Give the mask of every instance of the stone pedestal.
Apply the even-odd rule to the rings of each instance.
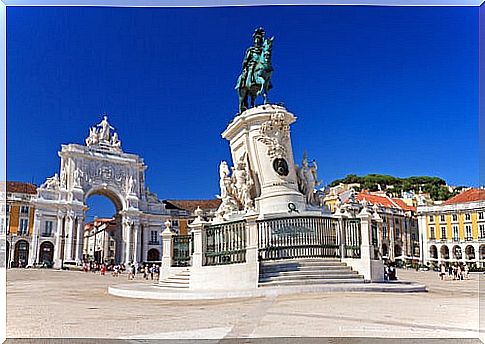
[[[258,106],[247,110],[235,117],[221,136],[229,141],[234,164],[242,160],[248,161],[255,184],[254,193],[257,210],[261,216],[270,216],[276,214],[297,214],[305,210],[305,203],[304,196],[299,192],[290,136],[290,124],[295,123],[296,117],[281,106],[267,104]]]

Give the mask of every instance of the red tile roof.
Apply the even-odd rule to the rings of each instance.
[[[405,211],[412,211],[416,212],[416,207],[412,206],[411,206],[407,204],[401,199],[393,198],[393,202],[396,203],[399,207]]]
[[[478,201],[484,201],[485,199],[485,190],[483,189],[469,189],[451,198],[443,203],[444,204],[451,204],[464,203]]]
[[[109,228],[107,229],[112,229],[110,228],[116,225],[116,224],[115,220],[112,218],[97,218],[95,220],[85,224],[85,229],[88,229],[93,227],[95,222],[96,222],[98,226],[99,226],[105,223],[109,225]]]
[[[36,185],[29,183],[14,181],[7,181],[6,184],[7,192],[12,193],[37,194],[37,189]],[[6,182],[1,182],[3,188]]]
[[[195,211],[199,206],[203,210],[208,210],[217,209],[221,203],[221,199],[215,199],[211,200],[165,200],[164,203],[172,206],[176,208],[186,210],[190,212]]]
[[[361,201],[365,200],[372,205],[376,204],[379,205],[390,208],[398,208],[398,207],[389,197],[385,196],[378,195],[361,192],[356,195],[356,199],[357,201]]]

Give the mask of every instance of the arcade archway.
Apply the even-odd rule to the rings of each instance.
[[[41,243],[39,250],[39,263],[44,264],[50,265],[53,263],[54,259],[54,245],[49,241],[45,241]]]
[[[15,243],[14,261],[14,266],[17,267],[26,267],[28,262],[29,252],[29,243],[25,240],[20,240]]]
[[[147,253],[147,261],[159,261],[160,259],[160,253],[158,249],[152,248],[153,249],[149,249]]]

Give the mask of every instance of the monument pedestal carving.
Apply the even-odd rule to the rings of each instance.
[[[290,124],[295,123],[296,117],[282,106],[266,104],[258,106],[247,110],[234,118],[222,135],[230,144],[233,163],[243,160],[247,160],[254,182],[253,195],[255,199],[256,211],[262,216],[285,213],[290,214],[297,214],[305,211],[306,207],[304,197],[298,189],[298,184],[293,155],[290,136]]]

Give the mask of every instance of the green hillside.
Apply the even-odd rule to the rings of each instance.
[[[354,174],[348,174],[345,178],[335,180],[329,184],[330,187],[335,186],[341,183],[348,184],[359,183],[360,187],[357,191],[364,189],[371,191],[376,191],[381,190],[394,197],[400,197],[402,192],[402,191],[418,193],[420,191],[430,194],[430,197],[434,200],[446,200],[457,194],[459,192],[450,192],[446,186],[446,181],[438,177],[420,176],[414,176],[406,178],[400,178],[388,175],[374,174],[369,174],[365,176],[358,176]]]

